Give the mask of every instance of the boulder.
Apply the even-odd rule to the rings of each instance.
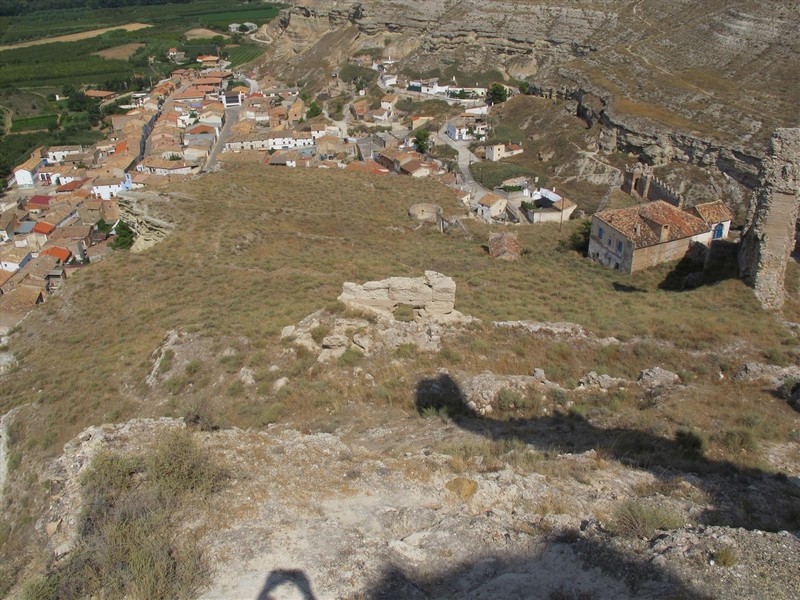
[[[600,375],[594,371],[590,371],[587,375],[580,379],[579,384],[579,388],[592,387],[597,387],[604,390],[610,389],[610,388],[624,385],[628,383],[627,380],[619,378],[615,378],[605,374]]]
[[[663,387],[675,385],[680,383],[680,377],[675,373],[659,367],[653,367],[653,368],[642,370],[637,380],[640,384],[646,387]]]

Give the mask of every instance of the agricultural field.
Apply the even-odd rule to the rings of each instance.
[[[136,53],[141,48],[145,47],[146,44],[139,42],[134,42],[110,48],[96,52],[95,55],[99,56],[106,59],[118,59],[123,60],[128,59]]]
[[[218,28],[225,31],[229,23],[249,21],[260,25],[274,19],[282,5],[273,5],[256,8],[249,4],[221,3],[214,0],[197,0],[189,3],[123,7],[103,9],[71,9],[40,11],[14,17],[4,17],[0,24],[0,44],[12,44],[29,40],[47,38],[123,25],[134,22],[151,25],[155,28],[167,26],[188,28],[197,25]]]
[[[46,114],[33,117],[23,118],[21,119],[17,118],[13,119],[11,130],[12,133],[20,132],[41,130],[56,126],[58,123],[58,115],[54,114]]]
[[[33,148],[44,143],[57,143],[57,136],[74,135],[77,128],[98,137],[100,132],[91,132],[87,114],[65,113],[59,121],[60,108],[46,99],[48,95],[61,92],[66,87],[77,88],[92,84],[111,90],[136,89],[143,79],[158,80],[176,66],[165,59],[166,50],[173,46],[181,48],[190,60],[199,53],[226,53],[235,67],[261,56],[263,49],[244,40],[226,51],[222,44],[210,44],[210,38],[220,36],[228,41],[227,27],[230,22],[266,23],[277,15],[282,5],[259,6],[243,3],[220,3],[215,0],[197,0],[189,3],[122,7],[111,9],[67,9],[32,12],[14,17],[0,18],[0,50],[0,104],[3,110],[3,130],[11,132],[0,144],[2,174],[23,160]],[[70,41],[53,41],[57,36],[70,36]],[[44,132],[56,125],[65,132]],[[150,56],[160,59],[151,63]]]
[[[228,53],[228,59],[233,67],[252,61],[262,55],[264,51],[260,46],[241,45],[236,47],[232,47]]]

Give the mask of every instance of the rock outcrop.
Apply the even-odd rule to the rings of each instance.
[[[154,245],[166,237],[174,227],[174,224],[167,221],[154,214],[150,204],[160,201],[162,197],[155,193],[147,192],[122,192],[117,197],[121,217],[131,228],[137,236],[131,251],[138,252]]]
[[[459,321],[465,317],[454,309],[456,285],[453,279],[435,271],[426,271],[424,277],[413,278],[403,277],[393,277],[378,281],[372,281],[361,284],[347,282],[343,284],[343,292],[337,299],[348,307],[369,312],[384,318],[393,318],[393,314],[400,305],[411,306],[415,321],[442,321],[446,322]]]
[[[785,289],[785,272],[791,253],[795,246],[795,230],[800,204],[800,128],[777,130],[771,140],[769,154],[763,162],[760,177],[760,186],[750,207],[747,227],[742,237],[739,259],[741,277],[753,286],[756,296],[766,309],[779,309],[783,305]]]

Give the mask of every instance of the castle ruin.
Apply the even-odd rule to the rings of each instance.
[[[639,162],[634,165],[627,165],[621,190],[632,195],[636,194],[645,200],[652,201],[662,200],[678,208],[684,209],[685,198],[675,189],[655,176],[653,166]]]
[[[766,309],[779,309],[783,305],[785,292],[785,271],[795,245],[796,225],[800,203],[800,128],[779,129],[773,134],[768,153],[762,164],[759,176],[759,187],[752,199],[739,250],[740,276],[754,288],[756,296]]]

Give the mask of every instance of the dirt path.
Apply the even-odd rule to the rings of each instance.
[[[109,31],[121,29],[127,31],[134,31],[149,27],[152,25],[140,23],[129,23],[129,24],[103,28],[60,36],[29,41],[16,44],[6,45],[0,45],[0,51],[58,42],[66,42],[77,41],[98,36]]]

